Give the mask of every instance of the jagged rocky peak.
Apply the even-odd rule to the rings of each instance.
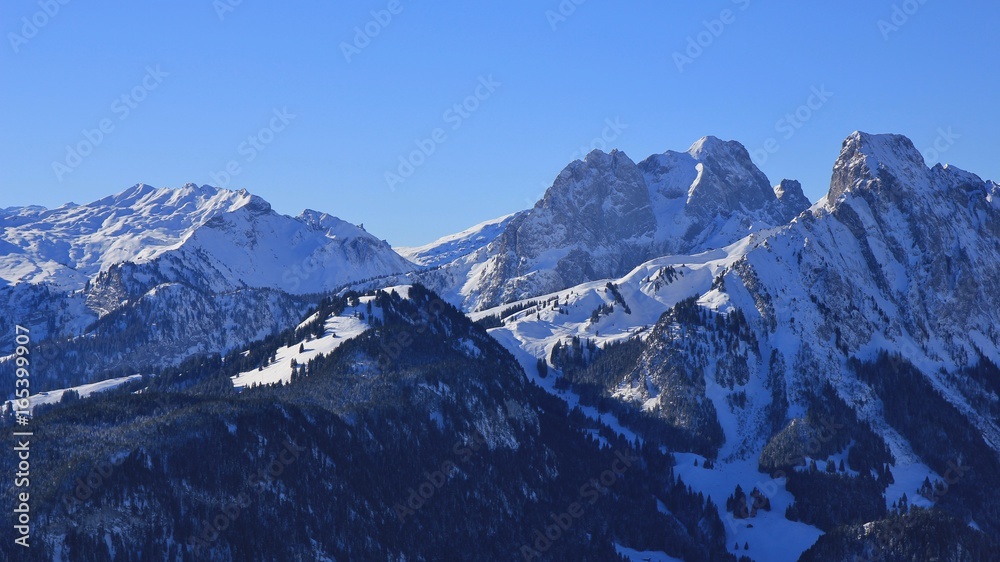
[[[753,163],[748,152],[743,145],[735,141],[725,141],[709,136],[698,140],[689,148],[688,153],[700,164],[698,177],[689,192],[688,204],[693,210],[730,212],[744,208],[749,210],[762,209],[773,203],[776,197],[768,179]]]
[[[538,226],[548,228],[553,224],[561,224],[565,226],[564,232],[572,238],[578,234],[604,234],[596,238],[620,239],[651,231],[655,228],[655,220],[649,206],[649,197],[642,174],[634,162],[623,151],[613,150],[609,153],[597,150],[588,154],[584,160],[573,162],[562,171],[533,212],[536,219],[543,219]],[[584,232],[576,233],[572,231],[583,228]],[[529,216],[528,225],[535,221]]]
[[[988,193],[987,198],[990,203],[996,208],[1000,209],[1000,185],[990,180],[987,184]]]
[[[339,218],[324,212],[311,209],[305,209],[299,214],[298,218],[311,227],[318,230],[326,229],[338,224],[341,222]]]
[[[651,192],[668,200],[685,196],[688,213],[707,219],[716,215],[730,216],[735,211],[764,209],[775,204],[776,196],[767,178],[753,163],[748,152],[743,145],[735,141],[725,141],[713,136],[707,136],[698,140],[685,152],[669,151],[649,157],[638,165],[646,176]]]
[[[686,152],[697,160],[704,161],[713,158],[742,159],[746,161],[750,160],[749,153],[742,144],[736,141],[724,141],[712,135],[708,135],[701,138],[694,142]]]
[[[669,151],[649,157],[637,164],[621,151],[595,151],[565,167],[539,202],[529,211],[508,222],[500,234],[472,259],[485,264],[485,268],[473,274],[459,276],[461,287],[438,285],[441,291],[467,295],[462,305],[474,310],[558,290],[588,280],[621,275],[637,265],[652,258],[672,254],[695,253],[726,246],[759,229],[784,225],[810,206],[799,186],[786,185],[780,201],[767,177],[754,164],[742,144],[709,136],[700,139],[683,152]],[[469,260],[455,263],[467,273]],[[449,285],[455,280],[431,281]]]
[[[573,162],[562,171],[539,206],[551,205],[558,196],[572,195],[582,207],[588,203],[585,198],[600,197],[614,197],[640,208],[652,203],[655,212],[657,201],[684,198],[684,206],[694,217],[709,218],[717,215],[728,216],[735,212],[774,209],[779,200],[767,177],[754,165],[746,148],[737,141],[725,141],[713,136],[706,136],[696,141],[684,152],[669,151],[654,155],[636,164],[623,152],[616,150],[607,153],[597,150],[591,152],[581,161]],[[781,202],[781,207],[790,207],[785,216],[794,216],[809,206],[799,186],[796,194],[792,194]],[[620,206],[612,199],[609,207],[621,210]]]
[[[856,131],[844,141],[840,155],[835,163],[827,203],[833,207],[846,194],[860,189],[900,197],[904,192],[928,188],[930,171],[921,154],[907,137],[895,134],[872,134]]]
[[[272,212],[272,208],[269,202],[259,196],[251,195],[243,206],[244,208],[256,214],[267,214]]]
[[[778,185],[774,187],[774,193],[780,203],[787,208],[801,212],[810,207],[811,203],[805,195],[802,189],[800,182],[796,180],[783,179]]]
[[[563,169],[557,177],[549,191],[557,193],[561,191],[586,191],[586,186],[597,184],[611,188],[617,187],[621,189],[622,182],[641,181],[641,176],[637,171],[635,163],[622,151],[616,149],[608,153],[599,150],[595,150],[586,155],[584,159],[572,162]]]

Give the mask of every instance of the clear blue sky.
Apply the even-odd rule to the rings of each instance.
[[[982,1],[855,0],[823,2],[740,0],[689,2],[583,0],[565,19],[557,18],[561,1],[399,2],[386,25],[371,22],[371,11],[389,8],[390,1],[324,2],[315,1],[197,0],[113,2],[6,0],[1,3],[0,88],[0,206],[90,201],[140,182],[173,188],[188,182],[217,184],[230,160],[241,170],[226,186],[247,189],[269,200],[278,211],[294,215],[308,207],[338,215],[397,245],[413,245],[531,205],[564,166],[604,133],[635,160],[669,149],[683,150],[706,133],[745,143],[774,184],[786,177],[799,179],[812,200],[825,193],[841,141],[853,130],[906,133],[921,148],[946,148],[936,159],[1000,180],[997,36],[1000,5]],[[418,138],[435,151],[391,189],[385,172],[399,172],[399,158],[417,149]],[[67,156],[66,145],[90,147],[85,131],[103,126],[109,130],[79,162]],[[347,59],[343,49],[365,25],[377,34]],[[478,91],[482,100],[466,100],[475,111],[445,113]],[[804,123],[780,121],[798,109]],[[617,120],[628,127],[614,133],[605,122]],[[46,1],[59,5],[53,16],[43,14]],[[813,88],[833,93],[824,101],[812,95]],[[895,4],[897,28],[880,27],[879,20],[891,23]],[[240,145],[273,124],[253,144]],[[772,155],[759,152],[772,137]],[[295,118],[275,119],[284,107]],[[957,138],[937,139],[948,127]],[[704,47],[685,52],[699,37]]]

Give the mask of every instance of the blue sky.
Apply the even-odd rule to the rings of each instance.
[[[398,245],[420,244],[484,220],[531,206],[565,165],[592,147],[622,149],[636,161],[667,149],[683,150],[703,134],[741,141],[774,184],[784,177],[799,179],[812,200],[824,195],[841,141],[854,130],[906,133],[931,158],[1000,180],[997,37],[1000,9],[997,3],[931,0],[850,0],[838,2],[735,0],[684,2],[573,0],[452,2],[203,0],[90,2],[80,0],[7,0],[1,3],[0,90],[0,206],[90,201],[140,182],[165,188],[191,182],[249,189],[288,215],[309,208],[330,212]]]

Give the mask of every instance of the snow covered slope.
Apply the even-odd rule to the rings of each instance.
[[[663,315],[683,300],[697,297],[699,306],[730,313],[732,307],[714,287],[714,281],[766,239],[764,235],[751,235],[725,248],[691,256],[670,256],[645,262],[622,278],[589,282],[565,290],[471,314],[478,320],[501,314],[513,307],[525,309],[505,317],[502,327],[491,329],[490,333],[520,358],[529,379],[574,406],[581,404],[571,391],[559,390],[559,370],[550,366],[557,376],[540,377],[534,363],[539,357],[551,363],[553,349],[576,338],[602,347],[636,337],[648,339],[643,365],[609,391],[619,400],[666,417],[688,410],[677,402],[693,389],[659,373],[653,364],[660,360],[685,361],[654,342],[661,332],[653,329]],[[734,550],[734,554],[752,556],[757,560],[794,562],[822,533],[814,527],[785,519],[783,510],[794,501],[781,479],[773,480],[757,471],[756,459],[763,441],[746,446],[746,439],[759,440],[766,426],[762,410],[730,411],[727,398],[742,391],[766,403],[771,393],[764,384],[752,383],[729,389],[715,372],[715,364],[702,366],[708,369],[701,391],[714,406],[726,442],[712,470],[690,466],[695,458],[703,465],[706,457],[687,451],[674,451],[678,461],[677,471],[688,485],[714,499],[721,513],[725,514],[725,498],[739,484],[748,490],[767,484],[775,511],[760,514],[748,529],[747,522],[724,517],[728,545],[751,543],[752,551]],[[602,415],[592,414],[632,441],[637,436],[608,413]],[[629,311],[617,301],[608,283],[616,287]],[[676,332],[678,339],[700,339],[698,335]],[[594,313],[602,307],[613,307],[610,313]]]
[[[266,201],[245,191],[233,191],[190,184],[178,189],[157,189],[141,183],[121,193],[84,205],[69,204],[52,211],[35,207],[7,209],[1,212],[0,279],[11,285],[21,280],[33,284],[48,283],[58,290],[77,290],[113,265],[122,263],[147,264],[169,256],[173,258],[162,268],[171,271],[194,269],[182,274],[185,278],[203,277],[230,287],[274,288],[293,293],[317,292],[331,289],[351,280],[408,271],[414,267],[381,241],[360,228],[323,213],[308,210],[294,218],[275,213]]]
[[[434,267],[446,264],[468,255],[484,247],[497,238],[511,221],[527,211],[522,211],[485,221],[456,234],[448,235],[428,244],[415,247],[395,247],[396,252],[416,264],[427,267]]]
[[[128,376],[104,380],[96,383],[87,384],[74,387],[50,391],[45,391],[29,396],[27,412],[32,413],[37,406],[59,403],[66,392],[76,392],[80,398],[86,398],[92,394],[113,389],[128,382],[141,379],[142,375],[137,374]],[[0,410],[5,412],[14,409],[14,401],[6,401]]]
[[[266,201],[246,192],[188,185],[179,189],[158,189],[140,184],[122,193],[84,205],[68,205],[51,211],[38,208],[6,209],[0,215],[4,229],[0,255],[0,328],[12,331],[14,322],[31,328],[35,342],[46,352],[39,367],[51,377],[39,385],[53,389],[95,381],[119,369],[135,372],[154,360],[173,365],[194,353],[222,353],[283,329],[298,319],[316,297],[348,282],[412,271],[416,266],[394,252],[387,244],[356,226],[324,213],[308,210],[295,218],[275,213]]]
[[[194,230],[220,214],[233,211],[248,204],[252,196],[245,191],[235,192],[190,184],[178,189],[158,189],[142,183],[116,194],[85,205],[68,204],[53,210],[36,207],[10,208],[0,211],[0,226],[4,227],[0,246],[0,279],[12,284],[22,280],[31,283],[48,282],[60,289],[77,289],[97,273],[113,264],[125,261],[146,262],[180,245]]]
[[[391,249],[387,243],[376,238],[359,227],[329,215],[309,210],[294,218],[275,213],[265,201],[255,197],[252,202],[230,213],[217,216],[193,232],[177,250],[165,254],[158,263],[160,271],[168,277],[191,278],[197,276],[215,290],[222,291],[241,287],[278,289],[291,294],[319,293],[329,291],[351,281],[410,271],[415,267]]]
[[[359,335],[369,328],[369,318],[363,317],[365,306],[375,299],[370,296],[359,297],[358,306],[346,308],[341,314],[329,316],[325,323],[325,330],[322,336],[301,341],[289,346],[283,346],[276,351],[274,361],[255,370],[243,372],[233,378],[233,385],[238,388],[279,383],[287,383],[291,381],[293,372],[293,365],[304,365],[321,354],[328,354],[344,342]],[[313,319],[309,317],[302,325]]]

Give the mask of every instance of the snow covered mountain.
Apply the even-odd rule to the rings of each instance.
[[[139,435],[130,466],[148,480],[112,479],[100,524],[156,503],[178,507],[178,526],[148,510],[168,535],[154,539],[181,551],[184,537],[214,512],[172,483],[191,482],[201,495],[221,503],[244,474],[235,460],[213,481],[181,461],[207,442],[225,444],[231,458],[266,459],[265,442],[302,434],[317,441],[300,478],[289,478],[212,549],[219,559],[231,559],[249,536],[279,535],[295,528],[338,529],[336,539],[310,541],[316,556],[440,559],[454,545],[436,539],[461,527],[459,541],[484,560],[516,557],[515,541],[544,551],[530,531],[555,522],[595,474],[592,459],[626,447],[642,461],[604,497],[610,509],[589,512],[552,550],[555,559],[708,560],[776,562],[870,559],[992,560],[1000,537],[1000,185],[949,165],[929,165],[906,137],[855,132],[843,142],[827,195],[812,206],[792,179],[772,186],[738,143],[704,137],[685,152],[665,152],[636,164],[620,151],[594,152],[567,167],[534,207],[398,253],[359,228],[314,211],[286,218],[252,195],[190,186],[175,191],[139,187],[85,207],[3,210],[3,279],[16,284],[0,288],[1,324],[25,317],[38,334],[35,391],[75,388],[79,394],[57,391],[33,397],[63,447],[76,451],[78,419],[102,428],[116,426],[102,447],[116,454]],[[392,502],[407,495],[411,466],[435,468],[452,454],[455,439],[474,430],[488,436],[487,457],[460,468],[406,524],[400,527]],[[70,534],[50,532],[44,540],[101,555],[116,548],[135,549],[138,533],[114,532],[98,540],[83,525]],[[290,492],[306,509],[284,506],[295,520],[279,518],[279,497]],[[0,384],[14,389],[11,356],[0,358]],[[46,469],[66,465],[62,458],[45,457]],[[178,423],[189,432],[165,431],[161,423]],[[499,535],[481,540],[487,525]]]
[[[12,329],[15,322],[29,325],[42,348],[52,350],[43,360],[59,377],[41,384],[48,388],[88,383],[112,370],[149,368],[149,352],[168,365],[196,353],[226,351],[298,322],[304,309],[320,295],[352,281],[411,271],[415,266],[361,228],[324,213],[308,210],[296,217],[277,214],[265,200],[245,192],[190,185],[177,189],[158,189],[142,184],[86,205],[67,205],[51,211],[34,207],[6,209],[0,216],[3,226],[3,251],[0,257],[0,302],[3,306],[0,328]]]
[[[266,201],[243,190],[234,191],[190,184],[178,189],[160,188],[139,184],[121,193],[84,205],[70,204],[51,210],[34,207],[4,209],[0,214],[0,224],[3,228],[0,277],[7,285],[22,282],[51,285],[56,290],[76,291],[113,265],[123,263],[148,264],[169,256],[161,269],[194,268],[204,272],[216,282],[225,285],[278,289],[297,294],[326,291],[351,280],[411,270],[413,266],[392,251],[388,245],[356,227],[329,215],[309,210],[294,218],[275,213]]]
[[[448,235],[425,245],[414,247],[396,247],[395,251],[415,264],[431,268],[447,264],[477,251],[486,246],[494,240],[502,233],[509,223],[527,211],[523,211],[482,222],[456,234]]]
[[[177,248],[193,231],[217,215],[237,209],[250,203],[252,197],[245,191],[236,192],[189,184],[179,189],[157,189],[141,183],[118,194],[84,205],[68,204],[52,210],[39,207],[8,208],[0,212],[0,223],[3,227],[3,254],[0,258],[0,277],[7,285],[22,281],[35,284],[48,283],[60,290],[78,289],[100,271],[123,261],[147,262],[167,251]]]
[[[494,241],[419,279],[469,310],[476,310],[561,289],[589,280],[620,276],[644,261],[666,254],[693,253],[725,246],[752,232],[784,224],[809,206],[798,183],[786,181],[774,189],[751,160],[744,146],[705,136],[684,152],[667,151],[636,164],[621,151],[593,151],[584,160],[573,162],[563,170],[533,209],[510,218]]]
[[[727,526],[727,544],[753,544],[755,560],[794,560],[824,532],[844,524],[861,524],[895,513],[898,506],[939,506],[974,528],[1000,537],[1000,497],[979,490],[996,490],[1000,448],[1000,195],[996,184],[950,166],[928,167],[910,141],[902,136],[854,133],[845,141],[826,197],[787,225],[758,232],[720,250],[656,258],[618,278],[596,281],[472,314],[517,356],[528,375],[564,399],[609,409],[614,423],[626,418],[630,427],[664,422],[658,431],[682,447],[675,452],[697,464],[714,457],[712,470],[685,468],[683,481],[712,497],[722,510],[732,489],[771,488],[766,497],[787,512],[737,519]],[[850,552],[862,542],[849,546],[820,540],[811,552]],[[829,477],[798,472],[813,462],[828,466]],[[816,441],[815,427],[824,419],[835,428],[829,437]],[[947,481],[947,495],[929,490]],[[548,376],[534,365],[545,360]],[[777,470],[787,476],[769,478]]]

